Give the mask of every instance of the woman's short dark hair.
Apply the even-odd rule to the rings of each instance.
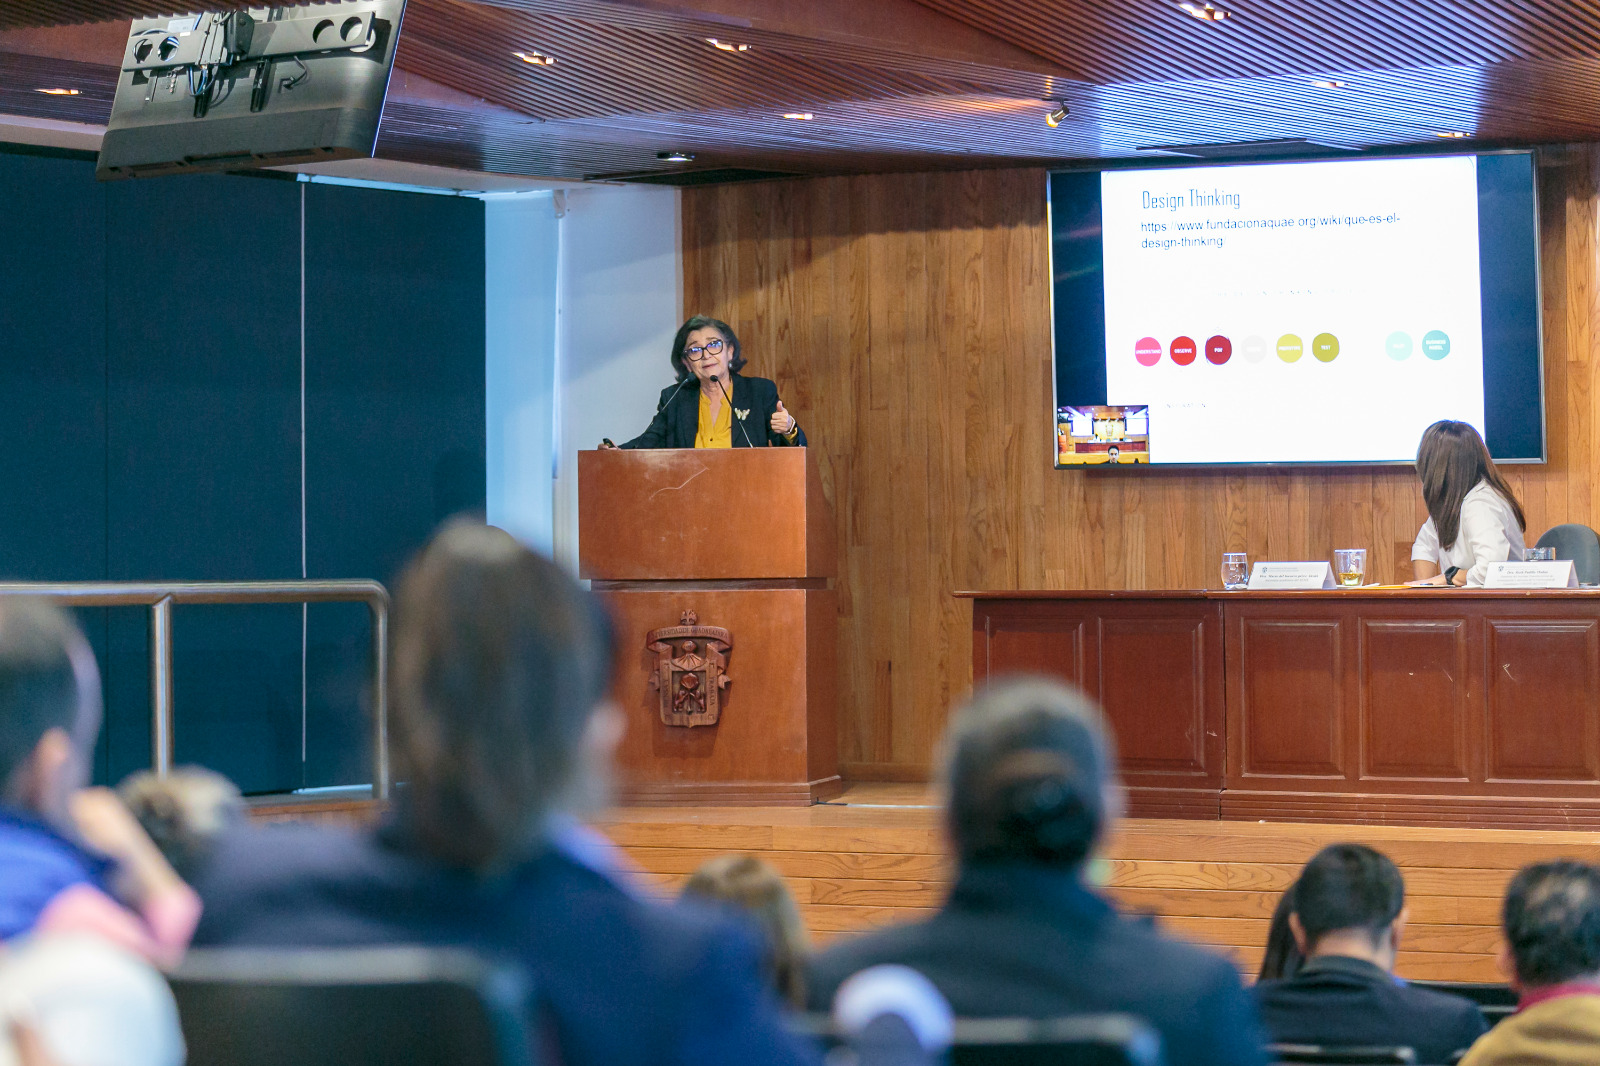
[[[458,519],[446,525],[407,569],[397,589],[391,697],[393,743],[399,777],[405,784],[401,810],[417,846],[444,863],[485,871],[512,862],[540,843],[550,815],[573,806],[586,776],[582,740],[591,716],[607,692],[613,660],[610,622],[596,601],[553,562],[530,551],[500,529]]]
[[[676,333],[672,347],[670,361],[677,380],[682,381],[693,374],[683,360],[689,335],[697,330],[710,328],[718,331],[731,349],[729,367],[730,373],[737,373],[746,365],[737,336],[728,324],[718,319],[697,314],[686,320]]]
[[[1098,707],[1080,692],[1052,680],[1024,678],[990,684],[956,715],[949,734],[945,772],[948,829],[962,864],[1019,863],[1075,868],[1087,858],[1110,816],[1105,802],[1115,774],[1113,748]]]
[[[1504,932],[1519,983],[1530,988],[1548,987],[1600,973],[1600,868],[1574,860],[1558,860],[1531,865],[1518,872],[1508,886],[1503,911]]]

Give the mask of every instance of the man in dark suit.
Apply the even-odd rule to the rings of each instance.
[[[618,1063],[699,1066],[812,1063],[820,1053],[786,1032],[753,935],[719,916],[657,904],[631,894],[570,814],[599,801],[622,718],[605,697],[613,663],[609,623],[599,606],[565,573],[492,527],[459,523],[446,528],[408,570],[396,598],[391,734],[399,778],[407,783],[386,824],[374,832],[305,827],[253,829],[223,839],[195,879],[206,908],[196,944],[239,946],[344,946],[403,943],[462,947],[524,967],[539,999],[537,1021],[552,1037],[566,1066],[611,1066]]]
[[[1359,844],[1335,844],[1323,849],[1307,863],[1294,888],[1289,926],[1306,961],[1292,978],[1260,983],[1255,989],[1264,1024],[1276,1043],[1412,1047],[1420,1064],[1445,1063],[1483,1034],[1486,1026],[1476,1005],[1463,997],[1406,986],[1393,976],[1396,954],[1406,921],[1403,879],[1393,862],[1381,853]]]
[[[812,960],[807,985],[812,1009],[826,1009],[840,985],[852,974],[881,963],[901,963],[925,974],[947,998],[958,1017],[1025,1016],[1039,1018],[1119,1011],[1144,1017],[1160,1032],[1168,1066],[1251,1066],[1264,1060],[1253,1008],[1230,962],[1205,950],[1164,936],[1147,922],[1125,918],[1083,882],[1084,863],[1122,805],[1112,752],[1098,709],[1083,695],[1053,682],[1027,680],[994,686],[975,699],[953,722],[945,771],[947,829],[959,861],[958,879],[946,904],[932,918],[839,943]]]

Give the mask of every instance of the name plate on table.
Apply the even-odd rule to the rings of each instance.
[[[1556,560],[1533,562],[1498,562],[1489,564],[1484,585],[1485,589],[1533,589],[1578,588],[1573,560]]]
[[[1254,564],[1247,586],[1248,590],[1308,590],[1331,589],[1336,587],[1331,567],[1327,561],[1314,562],[1259,562]]]

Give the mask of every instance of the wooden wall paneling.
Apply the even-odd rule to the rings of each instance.
[[[1215,588],[1221,551],[1243,549],[1254,559],[1324,558],[1335,547],[1368,546],[1370,581],[1409,578],[1409,547],[1425,515],[1412,471],[1401,468],[1354,471],[1070,472],[1050,468],[1050,333],[1044,171],[1020,169],[811,179],[684,191],[686,309],[719,314],[740,330],[758,372],[777,371],[785,395],[795,394],[833,495],[840,540],[840,710],[842,757],[862,774],[913,777],[925,773],[950,706],[969,687],[971,646],[965,607],[948,596],[954,588]],[[1508,471],[1527,508],[1530,540],[1559,520],[1599,523],[1590,483],[1600,468],[1600,404],[1592,348],[1600,332],[1596,203],[1600,148],[1584,147],[1548,152],[1540,169],[1547,423],[1551,463]]]
[[[1483,686],[1490,756],[1489,781],[1563,780],[1600,785],[1600,715],[1595,714],[1594,695],[1600,688],[1600,620],[1550,617],[1505,618],[1489,617],[1484,620],[1487,659]]]
[[[1359,775],[1363,780],[1375,778],[1467,781],[1469,774],[1469,689],[1472,674],[1467,619],[1458,618],[1361,618],[1358,623],[1357,685],[1360,724]]]
[[[1227,611],[1231,632],[1227,652],[1229,785],[1247,788],[1250,777],[1326,778],[1330,789],[1338,790],[1348,771],[1348,747],[1341,711],[1345,685],[1345,632],[1339,619],[1285,617],[1283,610]]]

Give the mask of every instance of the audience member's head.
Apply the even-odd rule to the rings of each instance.
[[[1290,924],[1301,954],[1308,959],[1322,954],[1364,958],[1391,971],[1405,921],[1404,882],[1398,869],[1388,857],[1371,848],[1357,844],[1333,844],[1319,851],[1303,868],[1294,889]]]
[[[980,692],[952,720],[944,772],[948,829],[961,864],[1027,864],[1076,869],[1088,858],[1108,822],[1120,815],[1121,793],[1115,778],[1114,751],[1097,706],[1081,693],[1055,681],[1023,678],[995,683]]]
[[[162,974],[135,955],[94,935],[52,933],[16,939],[0,950],[0,1066],[183,1066],[185,1050],[174,996]]]
[[[1257,976],[1257,981],[1277,980],[1292,977],[1301,967],[1303,959],[1291,929],[1289,919],[1293,911],[1295,885],[1291,884],[1279,897],[1269,925],[1268,934],[1262,961]]]
[[[1600,867],[1572,860],[1560,860],[1531,865],[1521,870],[1509,883],[1503,909],[1503,924],[1509,960],[1516,984],[1524,990],[1543,988],[1577,980],[1600,981]]]
[[[46,600],[0,595],[0,802],[22,809],[57,824],[65,824],[69,797],[88,782],[90,758],[100,725],[100,680],[91,649],[67,613]]]
[[[191,882],[223,833],[245,820],[244,800],[236,786],[224,776],[200,767],[182,767],[163,779],[148,771],[132,774],[118,788],[118,794],[159,850],[182,879]]]
[[[610,623],[596,601],[554,563],[533,553],[498,528],[462,521],[445,525],[402,576],[396,600],[391,709],[393,744],[399,779],[406,783],[403,811],[416,844],[435,859],[483,871],[517,860],[542,842],[551,816],[601,800],[610,753],[620,734],[620,715],[605,701],[613,661]]]
[[[796,903],[779,873],[762,859],[747,855],[726,855],[709,860],[696,870],[682,890],[682,898],[706,900],[734,907],[754,920],[766,938],[772,975],[777,988],[786,1000],[797,1006],[803,1006],[805,1001],[803,982],[805,958],[808,951],[807,934]]]

